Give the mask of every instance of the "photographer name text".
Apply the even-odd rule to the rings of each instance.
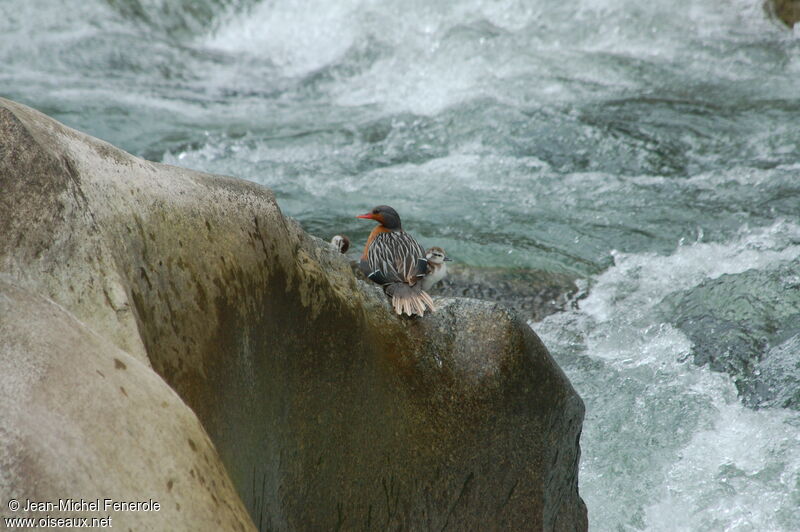
[[[102,499],[76,499],[68,498],[55,501],[34,501],[27,498],[19,504],[19,510],[27,512],[50,512],[54,511],[69,512],[106,512],[110,511],[117,512],[156,512],[160,510],[160,503],[151,499],[144,501],[120,501],[108,498]]]

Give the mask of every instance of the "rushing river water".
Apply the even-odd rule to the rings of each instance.
[[[797,531],[800,521],[800,36],[767,19],[759,0],[681,0],[655,3],[630,0],[429,1],[83,0],[66,8],[54,0],[1,0],[0,5],[0,95],[26,103],[74,127],[150,159],[253,180],[273,188],[285,213],[298,218],[309,232],[327,238],[340,231],[361,242],[370,227],[353,217],[378,203],[391,203],[424,245],[441,245],[463,265],[539,269],[575,276],[586,289],[570,309],[533,324],[587,403],[580,485],[593,530]]]

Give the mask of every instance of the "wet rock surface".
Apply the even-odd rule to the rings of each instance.
[[[800,20],[800,0],[767,0],[764,4],[766,10],[772,15],[791,28]]]
[[[528,320],[539,321],[547,316],[565,309],[569,305],[570,299],[579,291],[574,278],[566,275],[536,270],[510,270],[502,268],[479,268],[456,265],[448,268],[448,275],[438,286],[433,289],[431,293],[454,297],[465,297],[489,300],[501,303],[512,309]]]
[[[447,276],[428,291],[434,296],[461,297],[485,300],[503,304],[517,313],[526,320],[537,322],[554,313],[562,311],[576,299],[587,294],[578,286],[580,281],[572,276],[539,270],[496,268],[466,266],[455,263],[449,263]],[[369,281],[358,268],[357,255],[350,252],[351,267],[356,277],[364,281]]]
[[[10,288],[52,303],[73,328],[100,339],[92,350],[58,340],[67,332],[54,327],[52,337],[35,352],[49,365],[65,364],[89,375],[110,356],[141,375],[120,385],[138,398],[146,381],[162,391],[145,394],[153,400],[172,393],[174,410],[199,421],[193,428],[175,424],[173,411],[152,409],[152,429],[137,436],[135,455],[151,461],[141,469],[120,459],[133,440],[112,431],[97,456],[102,469],[76,458],[76,448],[65,445],[54,455],[26,455],[20,446],[10,446],[8,435],[25,431],[20,417],[44,422],[44,411],[19,403],[0,434],[10,474],[0,480],[1,495],[34,493],[39,482],[58,487],[76,482],[90,492],[115,482],[122,497],[141,493],[133,488],[140,476],[179,467],[198,453],[215,474],[181,486],[191,494],[180,510],[200,516],[224,506],[232,518],[203,524],[169,515],[169,521],[136,521],[134,530],[221,530],[374,530],[397,529],[478,530],[586,530],[586,510],[577,490],[579,439],[584,410],[582,401],[532,330],[515,314],[497,303],[437,297],[439,312],[419,320],[395,317],[379,288],[358,281],[342,256],[282,215],[270,191],[248,182],[146,162],[70,129],[24,106],[0,99],[0,186],[0,271]],[[0,353],[5,368],[14,363],[13,377],[1,381],[4,401],[19,382],[32,378],[52,402],[68,404],[74,389],[59,371],[39,373],[27,348],[10,352],[5,345]],[[55,318],[37,306],[19,309],[18,320],[3,321],[5,334],[24,337],[19,320],[40,321],[42,330]],[[38,424],[43,432],[30,438],[54,438],[66,425],[85,437],[89,430],[76,410],[68,410],[59,425]],[[100,379],[81,381],[80,393],[104,402]],[[106,402],[123,424],[139,415],[137,408]],[[195,443],[184,448],[159,443],[174,437]],[[54,460],[74,461],[74,468],[50,467]],[[253,520],[241,521],[244,506]]]
[[[791,349],[796,343],[796,332],[800,330],[800,285],[796,263],[790,262],[768,270],[750,270],[736,274],[728,274],[709,280],[690,290],[678,293],[665,299],[661,304],[663,315],[679,316],[675,323],[693,341],[692,356],[697,365],[708,365],[712,370],[728,373],[733,377],[740,395],[745,404],[755,407],[779,405],[783,407],[800,408],[800,371],[793,362],[797,352]]]

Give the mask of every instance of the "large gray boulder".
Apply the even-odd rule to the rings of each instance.
[[[70,485],[92,497],[160,498],[165,511],[154,514],[118,514],[118,523],[136,530],[222,530],[256,526],[262,530],[492,530],[586,530],[586,509],[576,490],[583,403],[532,330],[504,307],[475,300],[439,299],[440,311],[422,319],[398,319],[379,290],[356,280],[345,260],[281,213],[270,191],[248,182],[147,162],[64,126],[24,106],[0,98],[0,301],[8,301],[0,318],[0,399],[11,414],[0,416],[0,505],[10,498],[71,497]],[[51,404],[64,405],[58,423],[48,423]],[[75,438],[91,442],[92,459],[87,461]],[[49,453],[25,453],[35,444],[47,448]],[[204,519],[224,508],[222,519]],[[172,501],[179,485],[183,499]],[[195,467],[199,456],[207,469]],[[246,505],[252,521],[242,516]]]
[[[124,530],[253,530],[252,523],[198,418],[152,369],[118,347],[51,300],[22,289],[0,273],[0,398],[2,405],[0,423],[0,516],[38,519],[80,517],[111,518],[106,524]],[[58,499],[95,503],[100,498],[100,507],[90,510],[65,511]],[[11,511],[12,498],[25,507],[29,501],[54,503],[55,508],[42,507],[39,511]],[[104,499],[119,502],[146,502],[140,511],[115,511]]]

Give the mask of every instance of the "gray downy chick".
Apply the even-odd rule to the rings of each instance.
[[[422,280],[422,289],[427,291],[446,276],[447,272],[447,267],[446,262],[451,260],[442,248],[434,246],[428,249],[426,253],[426,257],[428,261],[428,272]]]
[[[331,239],[330,243],[334,249],[337,249],[340,253],[344,254],[349,248],[350,242],[347,236],[341,235],[336,235]]]

